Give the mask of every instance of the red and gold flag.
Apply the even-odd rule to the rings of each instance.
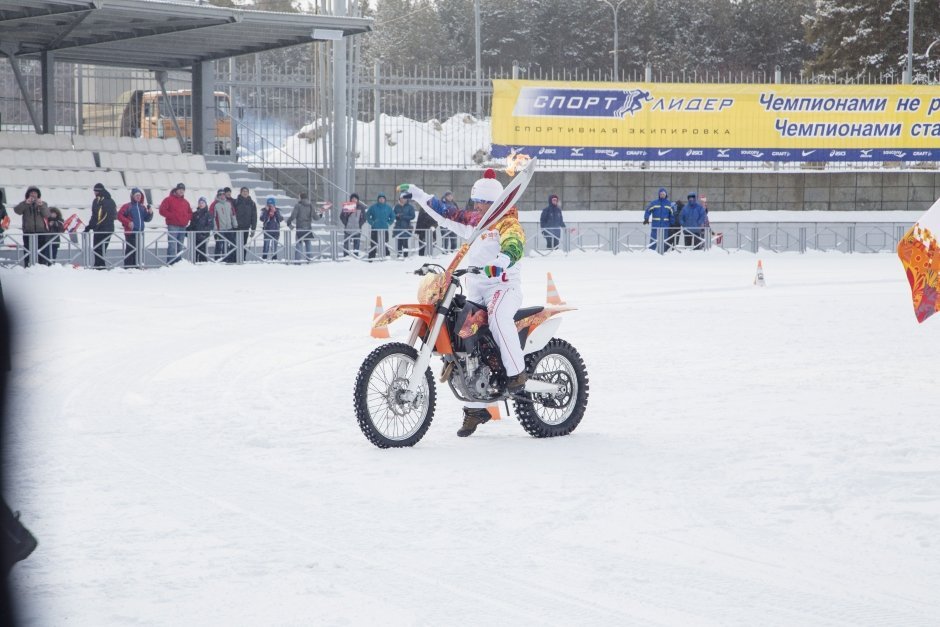
[[[912,292],[913,305],[918,322],[922,322],[940,309],[940,243],[937,238],[940,237],[940,199],[903,236],[898,246],[897,253],[904,267]]]

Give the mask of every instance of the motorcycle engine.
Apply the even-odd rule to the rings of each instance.
[[[489,385],[491,373],[489,367],[484,365],[477,369],[473,374],[468,377],[468,386],[473,394],[479,397],[485,397],[489,395]]]
[[[490,397],[490,380],[492,376],[492,371],[486,363],[482,363],[478,355],[475,354],[468,357],[465,363],[466,369],[466,375],[464,380],[464,384],[467,396],[483,399]]]

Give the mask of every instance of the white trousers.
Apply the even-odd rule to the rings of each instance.
[[[468,300],[486,307],[488,316],[488,324],[493,337],[499,349],[502,362],[509,378],[525,370],[524,356],[513,318],[520,307],[522,302],[521,281],[517,274],[505,282],[480,276],[472,276],[465,282],[467,290],[466,295]],[[474,408],[487,407],[488,403],[468,402],[464,406]]]

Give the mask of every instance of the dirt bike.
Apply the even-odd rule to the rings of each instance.
[[[440,378],[460,400],[492,403],[513,401],[516,416],[526,431],[534,437],[552,437],[570,434],[584,417],[588,398],[588,376],[582,357],[570,343],[553,336],[562,322],[558,314],[574,308],[561,306],[537,306],[520,309],[514,316],[524,354],[528,378],[522,390],[511,395],[506,388],[507,379],[498,348],[486,323],[487,309],[470,301],[462,294],[461,277],[483,271],[476,267],[457,269],[476,236],[504,213],[509,203],[520,194],[527,181],[518,181],[513,194],[511,184],[481,220],[469,242],[461,247],[447,267],[426,263],[414,272],[422,278],[418,293],[418,303],[392,306],[374,320],[373,327],[384,327],[405,315],[414,317],[407,343],[393,342],[378,347],[366,358],[359,370],[354,388],[355,410],[360,428],[367,439],[379,448],[410,447],[420,441],[430,427],[436,406],[436,386],[429,364],[433,354],[440,356],[444,363]]]

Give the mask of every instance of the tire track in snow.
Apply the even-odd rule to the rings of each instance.
[[[643,625],[670,624],[660,622],[660,610],[654,610],[655,604],[647,612],[636,605],[647,606],[649,601],[635,598],[630,610],[583,598],[555,587],[546,589],[504,572],[494,573],[492,580],[476,579],[466,588],[446,583],[441,578],[404,569],[396,563],[373,556],[367,557],[337,548],[330,543],[314,539],[303,528],[310,522],[297,519],[297,501],[272,489],[270,485],[258,479],[247,479],[243,470],[236,486],[215,480],[211,486],[205,483],[198,489],[193,483],[178,480],[154,471],[139,454],[130,456],[117,452],[112,446],[101,444],[101,450],[124,466],[130,467],[186,492],[198,500],[211,502],[217,508],[243,516],[255,523],[292,537],[327,553],[372,569],[391,573],[393,577],[382,577],[383,588],[387,586],[400,590],[403,595],[414,591],[414,586],[401,581],[416,580],[423,586],[438,589],[440,598],[459,597],[478,608],[487,607],[497,616],[505,618],[512,617],[515,623],[568,625],[575,624],[634,624]],[[256,514],[235,503],[234,498],[223,496],[234,488],[240,500],[247,500],[256,504],[274,499],[282,506],[251,508],[290,513],[292,520],[286,523]],[[351,521],[361,519],[362,512],[330,502],[329,511]],[[191,474],[201,477],[219,477],[219,473],[207,469],[199,470],[191,464],[188,468]],[[264,473],[275,473],[296,481],[297,477],[280,469],[264,468]],[[245,465],[245,461],[214,451],[215,458],[224,457],[233,464]],[[202,452],[190,452],[182,456],[189,460],[200,459]],[[505,600],[509,588],[511,600]],[[551,608],[551,614],[546,614],[545,608]],[[178,450],[179,442],[171,445]],[[691,619],[695,614],[684,616]]]

